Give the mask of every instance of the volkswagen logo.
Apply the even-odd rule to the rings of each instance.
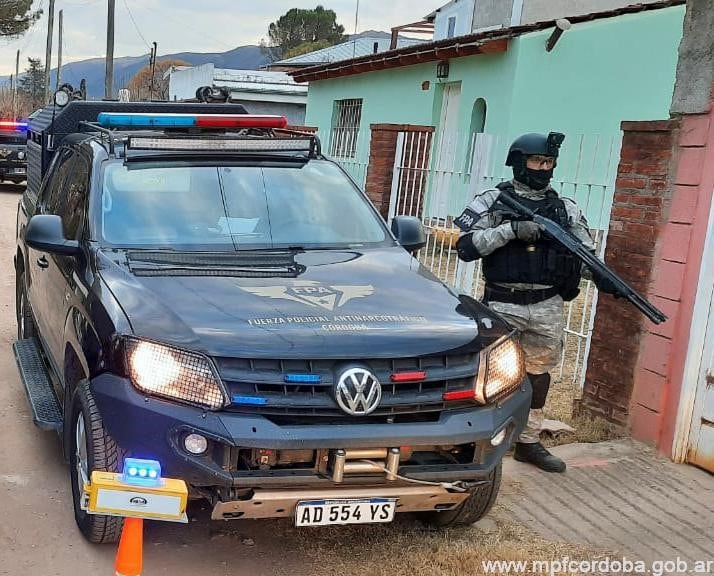
[[[381,399],[382,391],[379,381],[369,370],[357,367],[346,370],[340,376],[335,389],[335,398],[341,409],[348,414],[356,416],[361,416],[370,414],[377,408]]]

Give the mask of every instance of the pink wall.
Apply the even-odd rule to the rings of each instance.
[[[669,316],[669,321],[659,327],[647,322],[635,372],[634,388],[630,406],[630,422],[633,437],[656,444],[662,453],[671,455],[694,306],[698,284],[714,186],[714,109],[709,114],[682,116],[680,126],[674,187],[657,247],[653,280],[647,296]]]

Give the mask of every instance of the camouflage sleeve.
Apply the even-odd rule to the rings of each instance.
[[[467,207],[463,214],[470,214],[473,222],[467,232],[461,234],[471,233],[473,246],[481,256],[485,256],[504,246],[516,237],[509,222],[503,222],[502,216],[497,212],[490,211],[500,193],[498,189],[490,189],[475,197]]]
[[[573,200],[567,198],[563,198],[564,203],[567,211],[570,223],[570,232],[588,248],[593,251],[595,250],[596,246],[591,234],[590,231],[589,225],[584,215],[577,205]]]

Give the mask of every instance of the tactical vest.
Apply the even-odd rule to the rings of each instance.
[[[557,241],[542,235],[538,241],[530,243],[515,239],[483,258],[483,274],[487,281],[498,283],[516,283],[539,284],[559,287],[561,295],[565,300],[572,299],[576,295],[581,273],[581,262]],[[565,204],[553,191],[542,200],[533,200],[519,195],[518,200],[533,211],[554,221],[566,230],[571,228]],[[509,209],[497,201],[490,210],[502,213],[504,220],[525,220],[519,215],[511,214]],[[497,185],[500,190],[513,193],[513,185],[509,182]]]

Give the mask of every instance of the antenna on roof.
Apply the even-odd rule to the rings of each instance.
[[[356,55],[356,48],[357,38],[356,38],[358,31],[359,4],[359,0],[357,0],[356,4],[355,19],[355,23],[353,43],[353,59]]]

